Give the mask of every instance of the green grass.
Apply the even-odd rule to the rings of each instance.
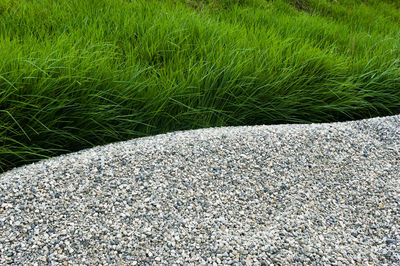
[[[142,0],[1,0],[0,5],[0,172],[17,166],[64,153],[107,143],[172,131],[217,126],[345,121],[400,113],[400,3],[395,0],[277,0],[273,1],[257,0]]]

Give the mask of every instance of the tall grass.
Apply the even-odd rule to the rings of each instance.
[[[20,165],[68,152],[121,140],[176,130],[182,130],[215,126],[341,121],[400,113],[400,5],[395,1],[274,0],[210,0],[206,1],[166,0],[129,1],[117,0],[39,0],[2,0],[0,4],[0,172]]]

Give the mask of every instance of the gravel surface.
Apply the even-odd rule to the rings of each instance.
[[[16,169],[0,175],[0,264],[59,265],[94,265],[193,264],[281,265],[308,264],[400,264],[400,115],[344,123],[215,128],[172,133],[122,142],[69,154]]]

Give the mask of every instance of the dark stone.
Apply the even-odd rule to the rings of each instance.
[[[391,245],[396,243],[396,240],[394,239],[387,239],[386,241],[386,245]]]

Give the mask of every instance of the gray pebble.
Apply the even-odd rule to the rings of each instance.
[[[171,133],[112,144],[54,158],[15,169],[0,175],[0,264],[55,265],[100,265],[108,263],[114,265],[191,265],[220,264],[253,265],[334,264],[338,265],[359,264],[400,264],[400,258],[400,174],[400,115],[388,117],[342,123],[214,128]]]

